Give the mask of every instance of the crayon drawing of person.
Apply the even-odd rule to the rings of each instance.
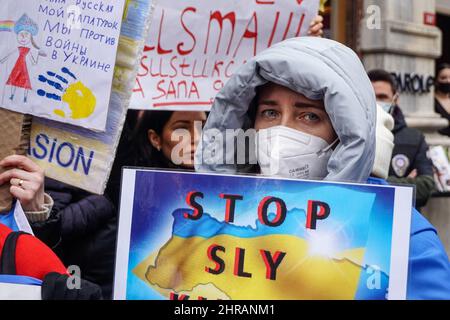
[[[19,20],[14,25],[13,30],[17,37],[19,55],[5,85],[12,87],[11,88],[9,100],[13,101],[16,93],[17,88],[22,88],[24,91],[23,102],[27,103],[28,92],[32,89],[27,62],[27,56],[30,56],[30,60],[34,66],[38,63],[39,56],[46,56],[35,43],[33,37],[37,35],[38,31],[38,25],[24,13]],[[0,63],[4,63],[11,56],[18,51],[13,50],[4,57],[0,59]],[[31,51],[31,46],[38,51],[37,54]]]

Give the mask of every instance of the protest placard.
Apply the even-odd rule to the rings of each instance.
[[[0,18],[0,79],[1,101],[0,106],[12,110],[104,132],[107,117],[115,62],[124,4],[125,0],[112,1],[94,0],[85,1],[79,0],[55,1],[23,0],[3,0]]]
[[[437,189],[440,192],[450,192],[450,163],[446,152],[442,146],[434,146],[429,149],[427,154],[433,164],[434,170],[434,177]]]
[[[239,176],[131,169],[126,168],[123,173],[114,292],[115,299],[165,299],[186,300],[209,299],[260,299],[265,300],[290,299],[406,299],[410,228],[413,188],[277,179],[258,176]]]
[[[148,110],[209,110],[216,95],[235,71],[249,59],[261,51],[282,40],[306,34],[311,21],[318,12],[319,0],[263,0],[216,0],[212,1],[198,0],[168,0],[156,2],[151,29],[140,64],[130,108]]]
[[[29,156],[46,171],[46,176],[97,194],[103,194],[110,173],[128,107],[132,89],[136,75],[138,58],[143,49],[150,21],[151,9],[150,11],[151,0],[135,0],[127,2],[124,10],[121,33],[118,43],[117,59],[115,63],[113,83],[105,132],[96,132],[71,125],[59,123],[44,119],[34,118],[33,122],[29,152]]]

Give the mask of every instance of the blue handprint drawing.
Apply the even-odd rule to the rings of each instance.
[[[62,109],[55,109],[54,113],[59,116],[64,118],[69,117],[73,119],[84,119],[89,117],[94,112],[96,105],[96,98],[92,91],[81,82],[77,78],[68,68],[64,67],[61,70],[62,75],[49,71],[45,75],[41,74],[38,79],[40,82],[45,83],[60,92],[55,93],[53,92],[48,92],[43,89],[39,89],[37,93],[39,96],[47,98],[51,100],[66,102],[71,112],[68,114]],[[70,80],[70,81],[65,77],[67,76]]]

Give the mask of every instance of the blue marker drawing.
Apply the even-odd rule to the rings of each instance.
[[[58,91],[59,92],[49,92],[43,89],[37,90],[37,94],[42,97],[52,100],[65,102],[68,106],[71,112],[67,115],[73,119],[83,119],[91,116],[95,109],[96,105],[96,98],[90,89],[85,86],[68,68],[64,67],[60,69],[62,74],[58,74],[52,71],[47,71],[45,75],[41,74],[38,78],[39,81]],[[59,109],[55,109],[54,113],[59,116],[65,118],[66,114],[65,107]]]

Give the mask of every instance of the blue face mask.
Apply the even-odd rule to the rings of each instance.
[[[381,106],[383,110],[389,114],[391,114],[393,108],[393,104],[390,102],[385,102],[377,101],[377,104]]]

